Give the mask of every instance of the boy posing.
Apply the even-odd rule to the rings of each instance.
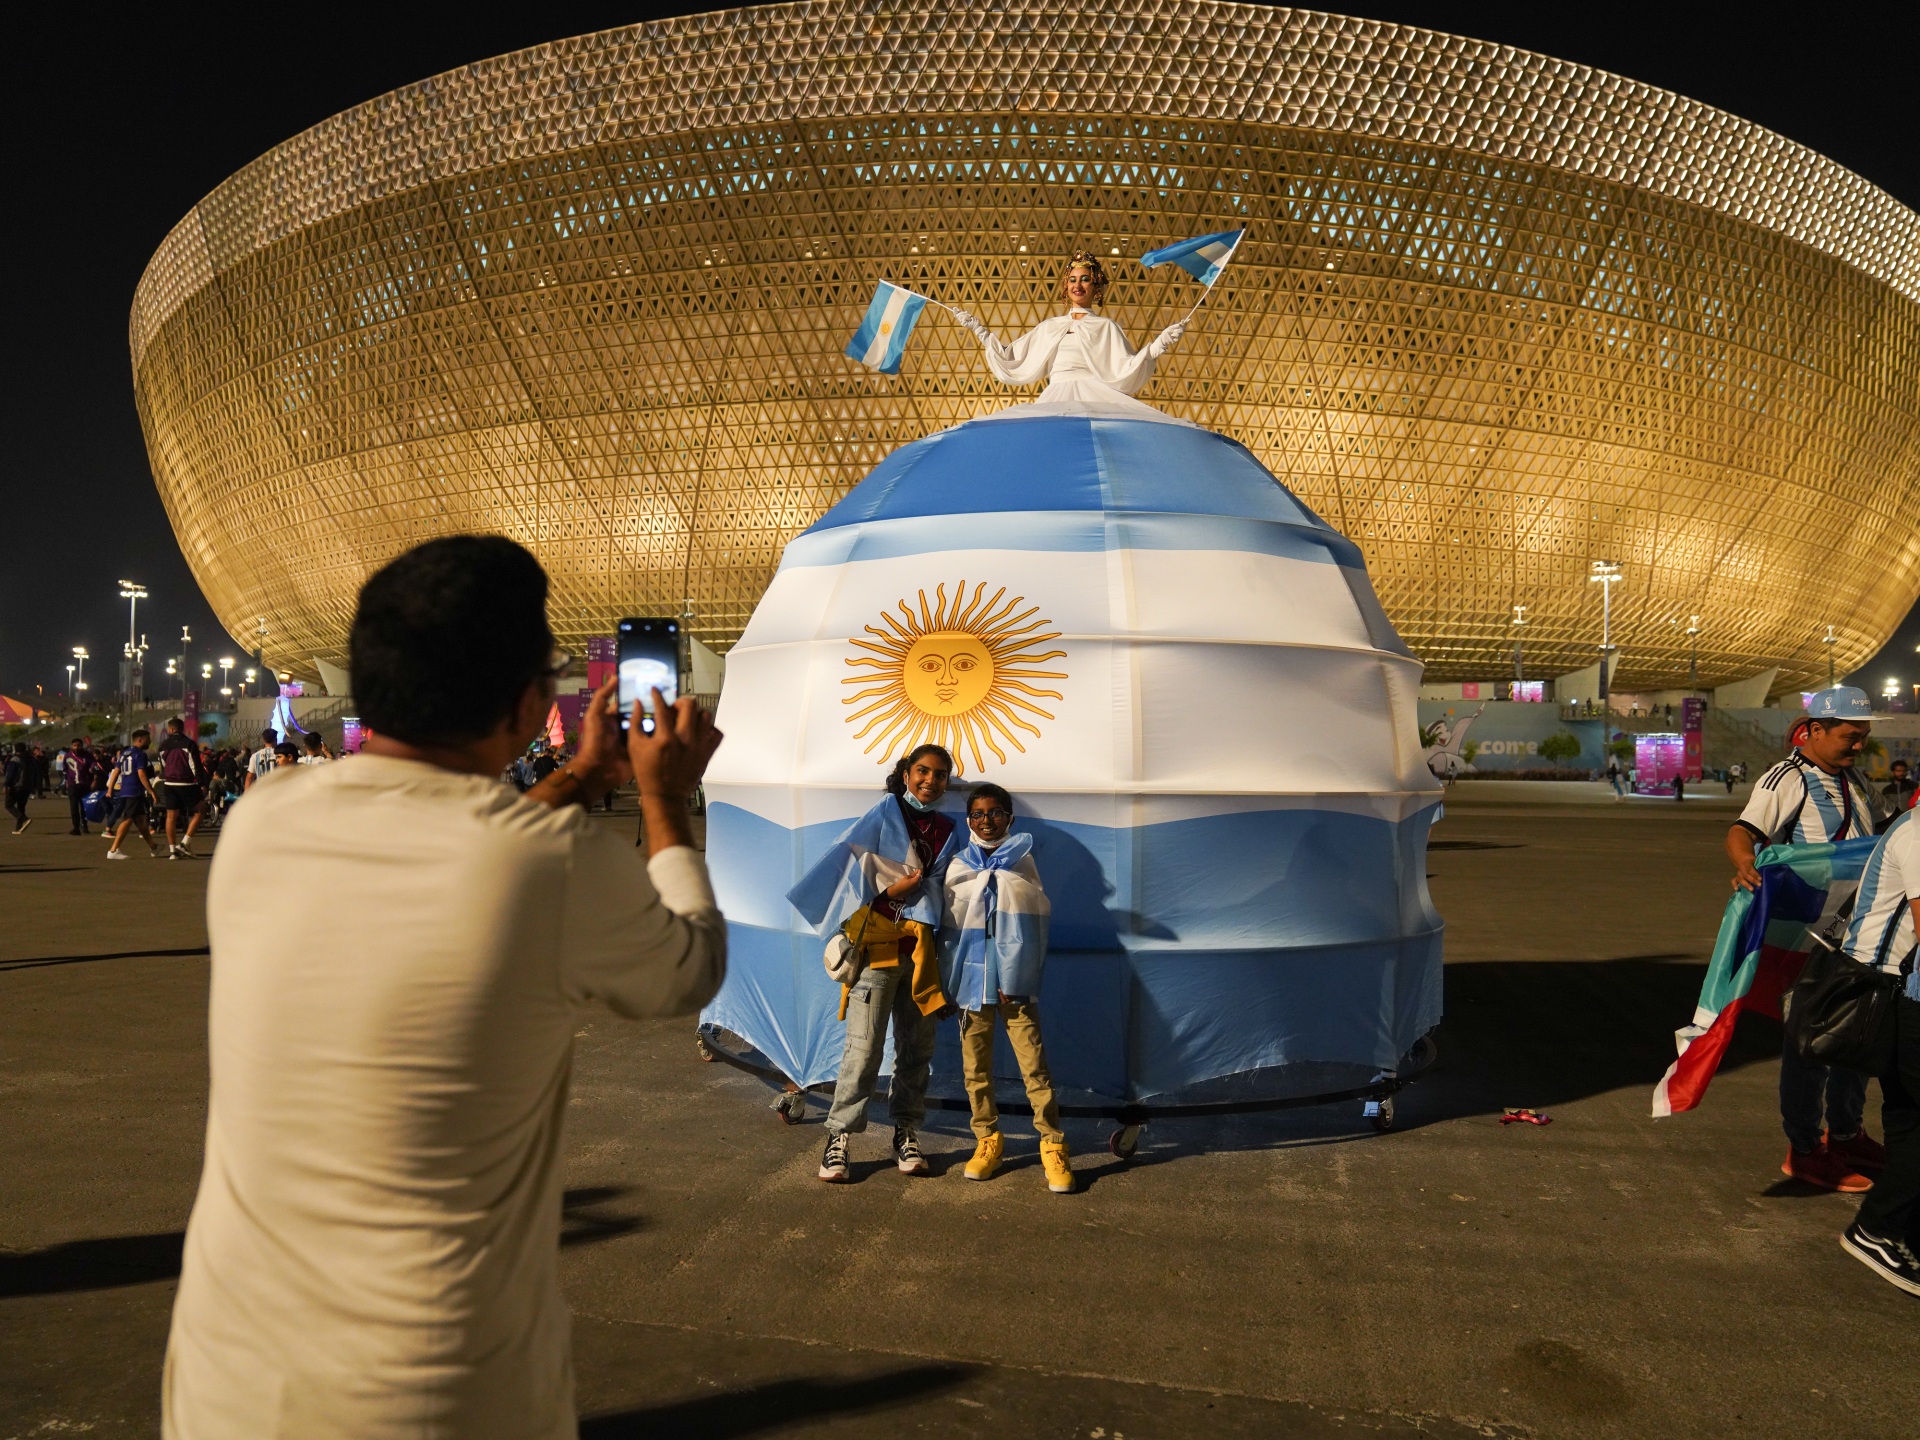
[[[1074,1181],[1051,1078],[1045,1060],[1036,1002],[1046,953],[1049,906],[1031,855],[1032,835],[1010,833],[1014,805],[1007,791],[991,783],[977,786],[969,796],[967,818],[972,841],[950,861],[945,880],[941,940],[947,951],[948,992],[959,1006],[964,1075],[978,1147],[963,1171],[968,1180],[988,1181],[1000,1166],[1003,1150],[993,1080],[994,1031],[996,1015],[1005,1026],[1019,1065],[1041,1142],[1041,1159],[1050,1191],[1072,1193]]]

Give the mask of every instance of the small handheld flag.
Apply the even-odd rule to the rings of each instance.
[[[874,297],[859,327],[843,353],[849,357],[884,374],[897,375],[908,339],[927,301],[926,297],[883,281],[878,283]]]
[[[1246,231],[1242,229],[1211,234],[1180,242],[1151,251],[1141,257],[1142,267],[1151,268],[1168,263],[1177,265],[1203,284],[1211,287],[1229,262]]]

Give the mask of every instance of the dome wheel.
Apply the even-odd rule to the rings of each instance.
[[[1136,1154],[1142,1127],[1138,1125],[1123,1125],[1110,1133],[1108,1140],[1108,1147],[1111,1153],[1123,1162],[1131,1160]]]
[[[694,1042],[697,1058],[704,1063],[714,1063],[718,1058],[711,1046],[703,1034],[696,1032]]]
[[[1394,1098],[1389,1096],[1375,1102],[1369,1102],[1366,1108],[1366,1116],[1372,1126],[1377,1132],[1386,1133],[1393,1128],[1395,1121]]]
[[[784,1123],[789,1126],[802,1124],[806,1115],[807,1099],[805,1092],[796,1090],[782,1095],[775,1103],[774,1107]]]

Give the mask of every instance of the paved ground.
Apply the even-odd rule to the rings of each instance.
[[[989,1187],[960,1181],[961,1127],[933,1135],[938,1177],[909,1183],[882,1165],[877,1131],[857,1151],[861,1183],[834,1189],[813,1181],[820,1127],[783,1128],[751,1078],[695,1059],[686,1022],[634,1026],[596,1016],[580,1035],[565,1255],[586,1436],[935,1435],[1158,1437],[1912,1435],[1920,1309],[1843,1255],[1835,1241],[1854,1203],[1785,1183],[1772,1094],[1776,1037],[1756,1022],[1699,1113],[1655,1124],[1646,1102],[1692,1002],[1723,894],[1725,806],[1555,803],[1484,782],[1455,787],[1430,866],[1450,928],[1447,1013],[1438,1066],[1400,1101],[1400,1130],[1376,1137],[1352,1105],[1231,1121],[1156,1124],[1127,1168],[1104,1154],[1102,1126],[1069,1125],[1088,1188],[1073,1198],[1046,1193],[1026,1135],[1011,1144],[1020,1162]],[[137,860],[109,867],[44,806],[34,830],[0,846],[0,1437],[152,1434],[163,1332],[197,1165],[204,1103],[202,865]],[[1498,1125],[1509,1104],[1550,1112],[1550,1128]]]

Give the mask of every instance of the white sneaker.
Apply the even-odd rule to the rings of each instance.
[[[126,852],[116,849],[109,849],[106,858],[110,860],[126,860],[131,858]]]

